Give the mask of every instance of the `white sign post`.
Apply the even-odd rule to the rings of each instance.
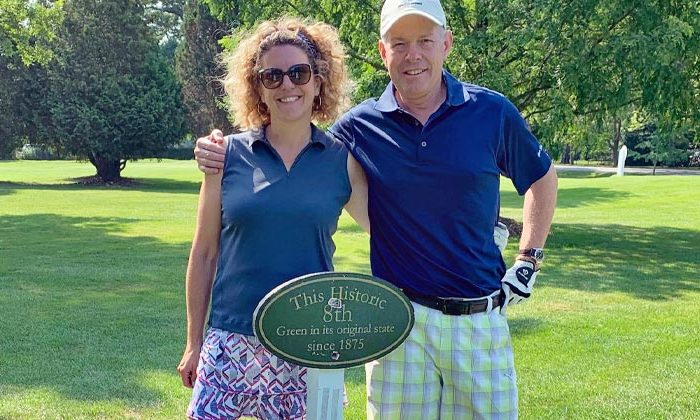
[[[624,144],[619,152],[618,156],[617,171],[617,175],[620,176],[624,176],[624,170],[625,162],[627,155],[627,148]]]
[[[306,411],[308,420],[342,420],[343,416],[344,384],[344,369],[325,369],[307,368],[307,394]]]

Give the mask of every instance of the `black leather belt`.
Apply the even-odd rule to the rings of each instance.
[[[427,307],[438,310],[447,315],[451,315],[455,316],[462,315],[467,315],[484,312],[488,309],[488,298],[473,299],[467,300],[456,298],[451,298],[431,297],[410,292],[404,290],[404,294],[412,301]],[[495,297],[491,298],[492,302],[492,308],[496,308],[500,306],[500,295],[496,295]]]

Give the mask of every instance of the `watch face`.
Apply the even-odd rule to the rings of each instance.
[[[537,263],[539,264],[543,261],[544,257],[544,250],[541,248],[526,248],[528,249],[523,249],[519,250],[519,254],[525,256],[534,258]]]

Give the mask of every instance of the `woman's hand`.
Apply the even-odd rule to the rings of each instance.
[[[200,348],[192,349],[188,347],[185,351],[181,360],[177,368],[177,370],[181,377],[183,385],[188,388],[193,388],[196,378],[197,373],[196,372],[200,354]]]

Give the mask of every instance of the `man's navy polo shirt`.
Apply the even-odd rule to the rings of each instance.
[[[505,265],[493,238],[493,230],[499,215],[499,174],[509,177],[521,196],[548,171],[551,162],[517,110],[503,95],[481,87],[460,82],[445,71],[442,79],[447,87],[447,99],[429,119],[425,126],[399,107],[394,96],[394,87],[391,82],[378,100],[370,99],[353,108],[331,127],[330,133],[342,140],[365,170],[369,189],[369,213],[371,225],[370,255],[373,274],[411,292],[432,296],[472,298],[487,295],[500,288],[500,281],[505,272]]]
[[[313,126],[311,141],[300,153],[288,172],[283,161],[265,137],[263,130],[244,132],[229,137],[221,193],[221,217],[220,252],[212,293],[212,302],[209,323],[212,327],[253,336],[252,315],[259,301],[275,287],[292,278],[309,273],[333,270],[332,258],[335,250],[332,234],[336,231],[338,218],[351,193],[351,188],[347,170],[347,150],[342,143],[328,136]]]

